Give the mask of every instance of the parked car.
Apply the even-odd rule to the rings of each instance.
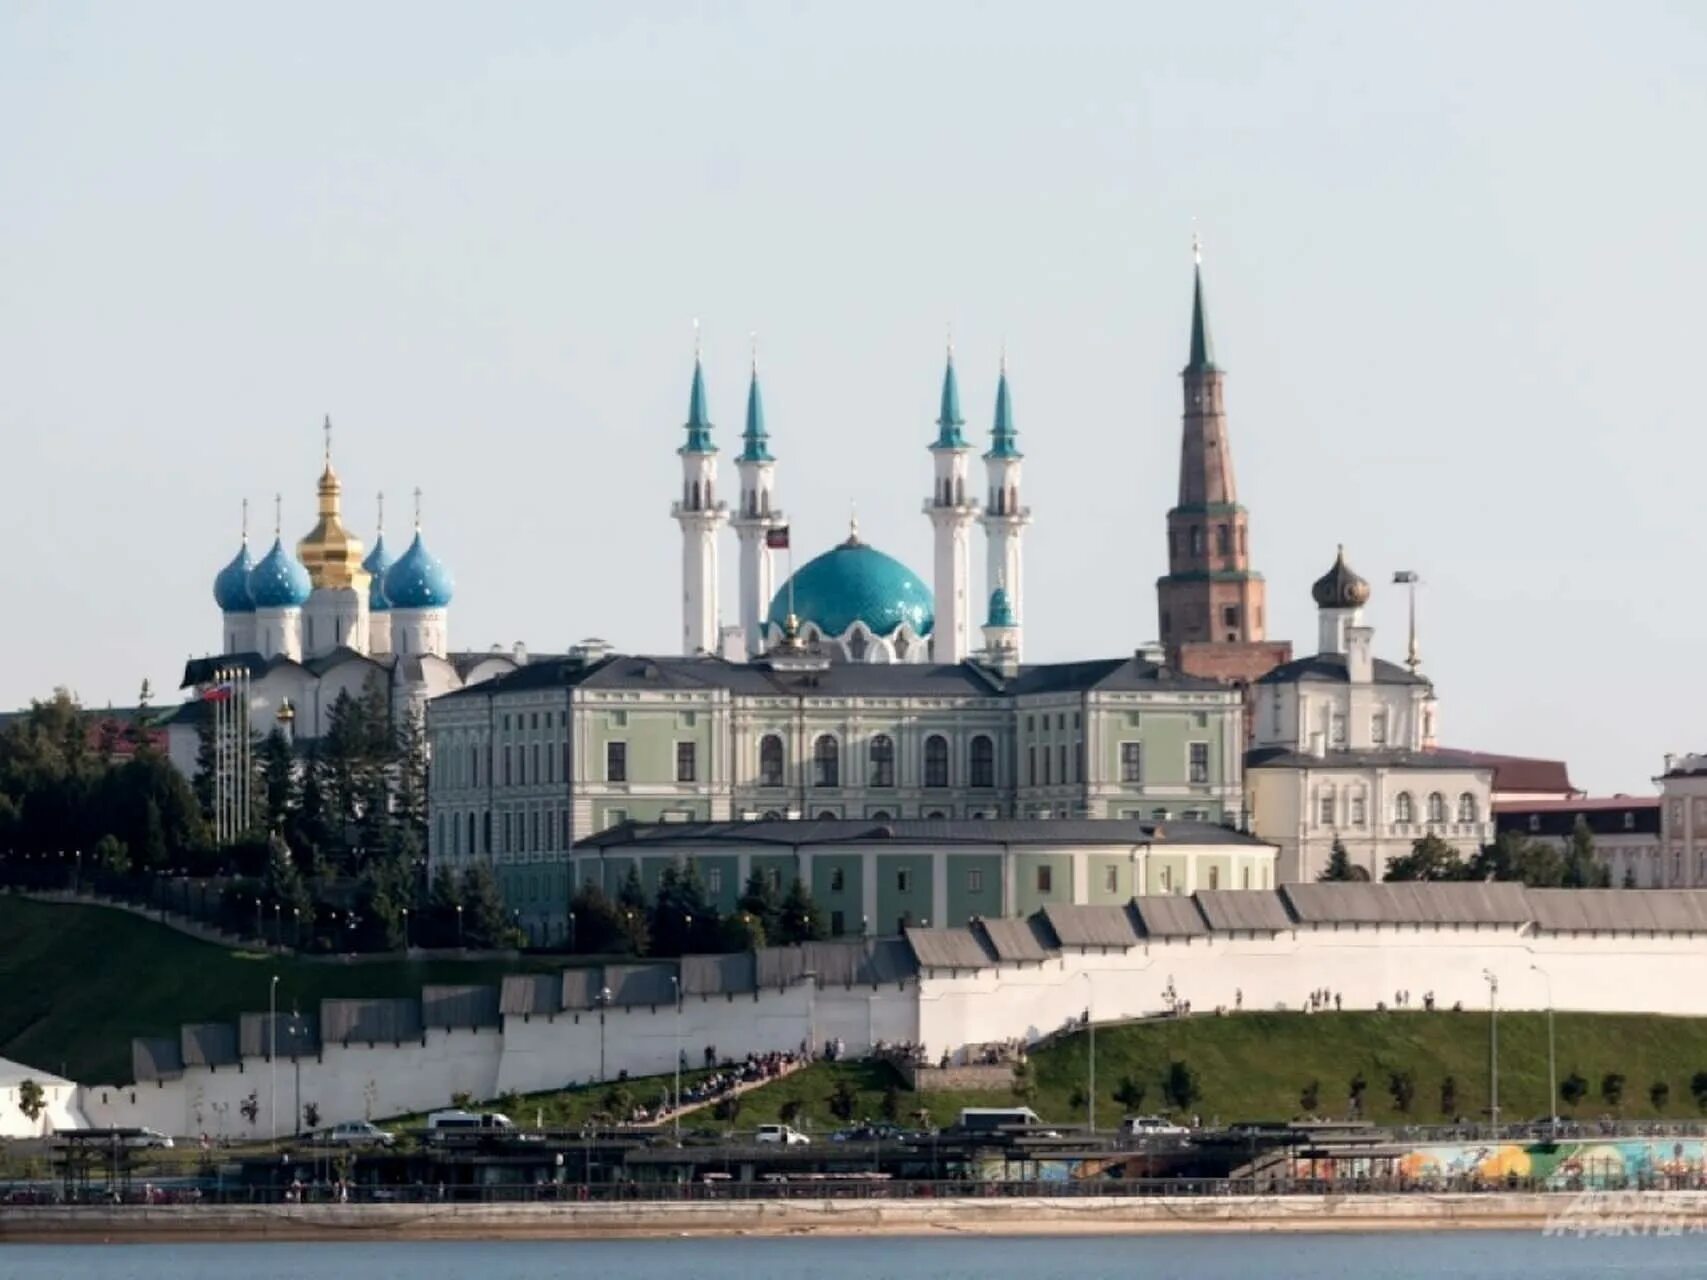
[[[756,1142],[764,1144],[799,1145],[810,1145],[811,1139],[807,1136],[784,1124],[765,1124],[759,1126],[755,1135]]]
[[[136,1149],[172,1149],[175,1143],[171,1137],[151,1128],[141,1128],[125,1136],[123,1140],[125,1146]]]
[[[394,1144],[395,1135],[367,1121],[352,1121],[337,1124],[315,1135],[315,1142],[333,1145],[352,1146],[378,1145],[388,1147]]]

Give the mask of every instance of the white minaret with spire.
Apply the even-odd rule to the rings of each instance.
[[[787,522],[774,497],[775,459],[770,453],[754,347],[742,451],[735,460],[740,480],[739,508],[732,521],[740,545],[740,624],[746,657],[758,657],[765,649],[766,612],[775,593],[775,549],[770,545],[772,530],[782,530],[786,538]]]
[[[683,604],[682,651],[688,655],[719,652],[721,645],[719,602],[718,531],[728,518],[727,506],[716,498],[716,455],[706,403],[697,321],[695,327],[695,358],[686,441],[677,449],[682,462],[682,497],[672,505],[672,514],[681,527],[683,538],[682,600]]]
[[[984,454],[987,476],[987,497],[981,520],[987,539],[986,570],[986,599],[992,599],[1001,590],[1011,610],[1011,622],[1004,630],[1004,642],[1011,651],[1011,659],[1017,663],[1021,655],[1024,617],[1022,539],[1025,527],[1033,521],[1030,509],[1023,504],[1021,489],[1022,454],[1018,448],[1007,375],[1007,363],[1005,350],[1001,363],[990,449]]]
[[[977,502],[968,496],[969,458],[973,451],[961,432],[958,391],[951,342],[947,354],[936,440],[930,445],[934,468],[934,490],[922,509],[932,522],[934,537],[934,617],[931,654],[938,663],[962,662],[971,653],[970,531],[980,512]]]

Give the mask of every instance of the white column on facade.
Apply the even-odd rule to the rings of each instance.
[[[862,915],[865,921],[865,935],[872,936],[883,931],[877,918],[878,900],[878,854],[873,850],[868,849],[861,852],[861,887]]]
[[[1015,854],[1011,848],[1005,846],[1002,851],[1002,864],[1001,869],[1002,891],[1001,913],[1005,918],[1015,915],[1017,902],[1016,889],[1017,868]]]
[[[948,865],[949,855],[945,850],[939,849],[932,853],[932,908],[931,921],[934,926],[947,927],[949,869]]]
[[[737,854],[737,896],[744,893],[752,872],[750,852],[743,850]]]
[[[1071,854],[1072,900],[1075,904],[1085,904],[1089,901],[1088,882],[1088,852],[1080,850]]]

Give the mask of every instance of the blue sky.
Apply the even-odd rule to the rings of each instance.
[[[1027,657],[1114,654],[1156,636],[1154,589],[1174,485],[1193,226],[1198,227],[1254,557],[1269,581],[1271,634],[1315,647],[1309,587],[1339,544],[1374,583],[1378,650],[1403,656],[1404,597],[1385,583],[1397,567],[1423,574],[1422,643],[1451,745],[1565,756],[1593,789],[1646,789],[1664,751],[1701,746],[1698,668],[1707,599],[1694,590],[1707,454],[1696,375],[1707,270],[1701,140],[1707,136],[1707,20],[1690,4],[1221,4],[292,5],[11,3],[0,19],[0,435],[6,476],[0,704],[15,705],[65,683],[96,704],[129,701],[145,675],[163,695],[219,635],[210,580],[235,549],[241,499],[261,540],[278,490],[291,540],[310,527],[322,415],[330,412],[353,525],[371,539],[374,491],[388,491],[392,539],[406,535],[409,490],[422,487],[428,541],[458,574],[452,643],[555,649],[594,633],[632,650],[669,651],[678,632],[678,533],[670,519],[696,316],[702,320],[712,409],[726,447],[739,431],[750,332],[757,331],[781,491],[803,554],[840,538],[855,501],[866,538],[928,573],[929,442],[946,327],[952,324],[972,437],[987,436],[999,350],[1007,345],[1035,524],[1028,542]],[[733,541],[726,548],[725,616],[735,615]]]

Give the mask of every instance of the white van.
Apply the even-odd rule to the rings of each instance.
[[[960,1113],[958,1126],[962,1131],[977,1132],[992,1132],[1015,1126],[1034,1127],[1041,1123],[1038,1114],[1029,1107],[1012,1107],[1008,1108],[965,1108]]]
[[[1122,1127],[1125,1133],[1132,1136],[1183,1136],[1191,1132],[1187,1127],[1173,1122],[1163,1116],[1145,1115],[1127,1118]]]
[[[802,1145],[810,1145],[810,1138],[787,1125],[781,1124],[763,1124],[758,1127],[755,1137],[756,1142],[761,1144]]]
[[[461,1132],[499,1131],[513,1129],[514,1125],[508,1117],[500,1113],[478,1113],[460,1109],[448,1109],[430,1113],[427,1117],[427,1128],[430,1134]]]

